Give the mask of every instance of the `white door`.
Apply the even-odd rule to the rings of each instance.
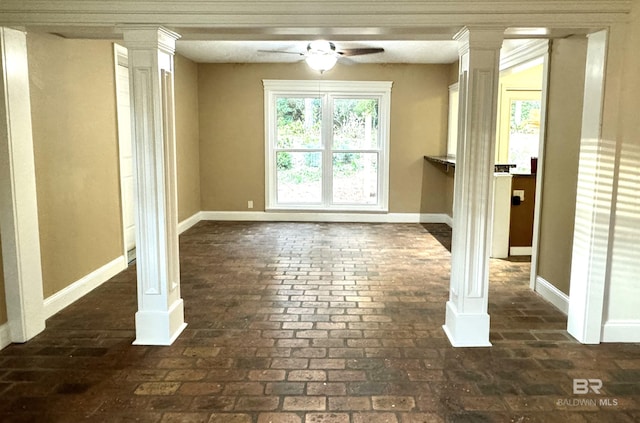
[[[116,89],[119,150],[123,224],[124,248],[129,260],[135,259],[135,206],[133,160],[131,125],[129,79],[127,60],[127,50],[121,46],[115,45],[116,61]]]

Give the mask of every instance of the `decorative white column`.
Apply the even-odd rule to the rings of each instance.
[[[183,301],[180,296],[180,282],[177,221],[177,198],[174,111],[174,60],[175,42],[179,35],[160,27],[141,26],[124,28],[124,40],[128,51],[135,167],[137,200],[136,209],[138,311],[135,316],[136,328],[135,345],[170,345],[185,328]]]
[[[2,248],[8,320],[10,332],[11,342],[25,342],[45,329],[45,321],[43,307],[43,293],[37,201],[29,87],[29,74],[27,57],[26,34],[17,30],[6,28],[0,28],[0,209],[0,230],[2,237]]]
[[[454,38],[458,41],[460,54],[458,143],[456,157],[456,172],[454,190],[454,199],[450,298],[446,306],[446,320],[443,328],[453,347],[476,347],[489,346],[488,284],[489,256],[491,248],[493,201],[493,187],[495,140],[500,50],[503,39],[503,28],[464,28]]]

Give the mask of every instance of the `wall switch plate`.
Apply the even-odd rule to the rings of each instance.
[[[523,190],[513,190],[513,196],[515,197],[519,197],[521,202],[523,202],[525,199],[525,191]]]
[[[254,205],[252,200],[249,200],[248,203],[248,209],[253,209]]]

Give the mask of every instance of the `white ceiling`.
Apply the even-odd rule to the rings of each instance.
[[[178,53],[198,63],[281,63],[301,61],[303,56],[295,54],[261,52],[260,50],[275,50],[296,53],[305,53],[309,41],[225,41],[211,40],[205,41],[177,40],[176,49]],[[365,47],[381,47],[386,50],[382,53],[348,57],[339,59],[355,63],[412,63],[417,64],[454,63],[458,58],[458,49],[457,42],[450,40],[426,41],[377,41],[335,42],[336,50]]]

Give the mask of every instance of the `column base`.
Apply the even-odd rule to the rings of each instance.
[[[453,347],[489,347],[493,344],[489,343],[490,317],[488,313],[459,313],[455,304],[448,300],[446,307],[446,316],[445,325],[443,325],[443,329]]]
[[[138,311],[135,316],[136,338],[132,345],[152,345],[167,346],[172,344],[187,326],[184,320],[184,309],[183,300],[179,299],[166,311]]]

